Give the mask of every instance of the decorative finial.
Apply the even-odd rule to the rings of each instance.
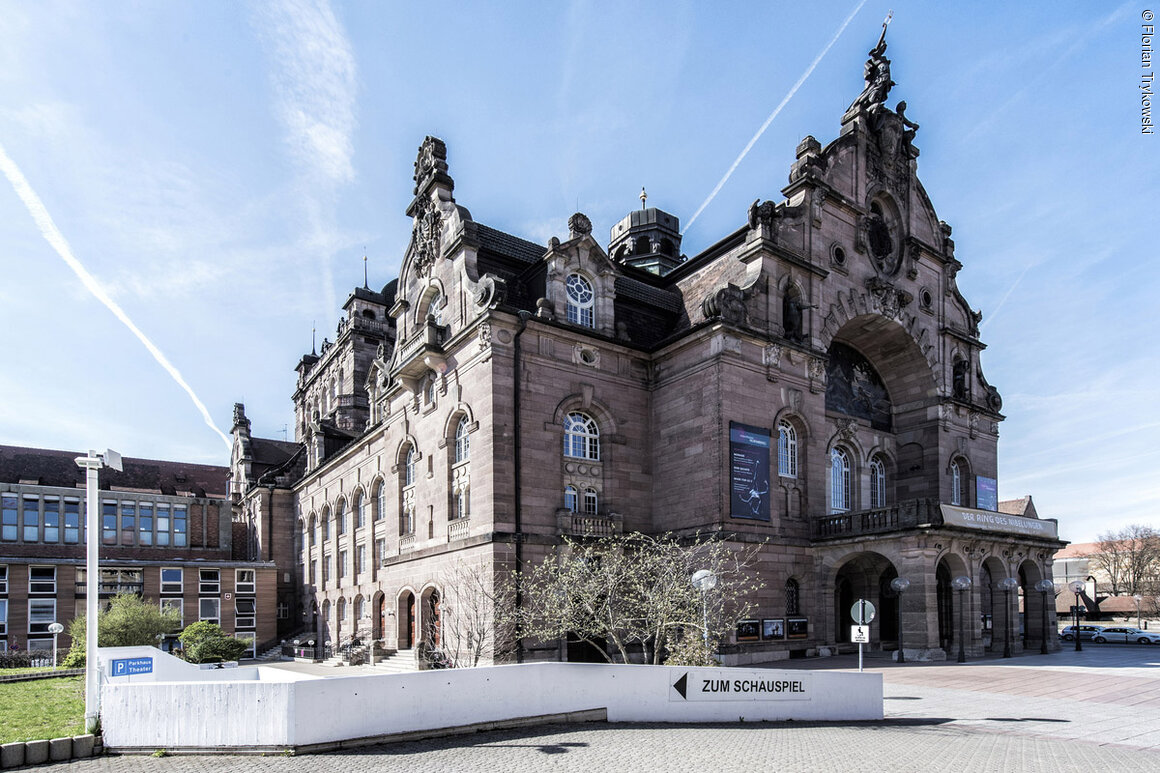
[[[364,244],[364,254],[363,258],[364,266],[364,289],[369,289],[368,275],[367,270],[367,261],[366,248]]]
[[[317,356],[316,337],[316,321],[312,321],[312,356]]]
[[[646,208],[647,194],[645,189],[642,185],[642,189],[639,197],[642,203],[642,210]]]

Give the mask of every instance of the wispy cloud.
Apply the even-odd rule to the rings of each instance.
[[[230,449],[231,441],[215,424],[208,410],[179,371],[109,295],[102,285],[93,277],[75,256],[68,242],[59,230],[44,205],[19,168],[0,144],[0,167],[31,216],[41,234],[82,282],[89,292],[116,316],[145,347],[154,359],[187,394],[207,424]]]
[[[345,243],[334,223],[335,195],[338,187],[354,180],[353,136],[356,126],[357,69],[353,48],[327,0],[268,0],[257,7],[253,20],[272,64],[269,74],[275,94],[275,112],[286,131],[285,140],[300,175],[298,192],[306,220],[305,245],[319,256],[317,262],[322,274],[322,299],[327,312],[336,307],[331,259],[338,247]]]

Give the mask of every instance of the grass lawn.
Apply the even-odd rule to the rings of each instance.
[[[46,739],[84,734],[84,676],[72,676],[0,684],[0,743]]]

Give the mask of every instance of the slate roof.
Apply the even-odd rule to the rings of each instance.
[[[171,495],[186,491],[198,497],[224,498],[227,494],[228,467],[124,457],[122,473],[107,467],[100,471],[100,488],[107,491],[112,488],[138,490]],[[29,480],[39,485],[84,488],[86,472],[76,465],[75,459],[87,454],[83,452],[8,446],[0,446],[0,482],[14,484]]]
[[[539,261],[547,251],[546,247],[511,235],[480,223],[476,223],[477,232],[480,242],[480,248],[530,264]]]

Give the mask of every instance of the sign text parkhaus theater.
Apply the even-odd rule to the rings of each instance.
[[[674,681],[670,677],[669,701],[765,701],[812,700],[812,676],[807,672],[760,670],[715,669],[691,669],[680,673]]]

